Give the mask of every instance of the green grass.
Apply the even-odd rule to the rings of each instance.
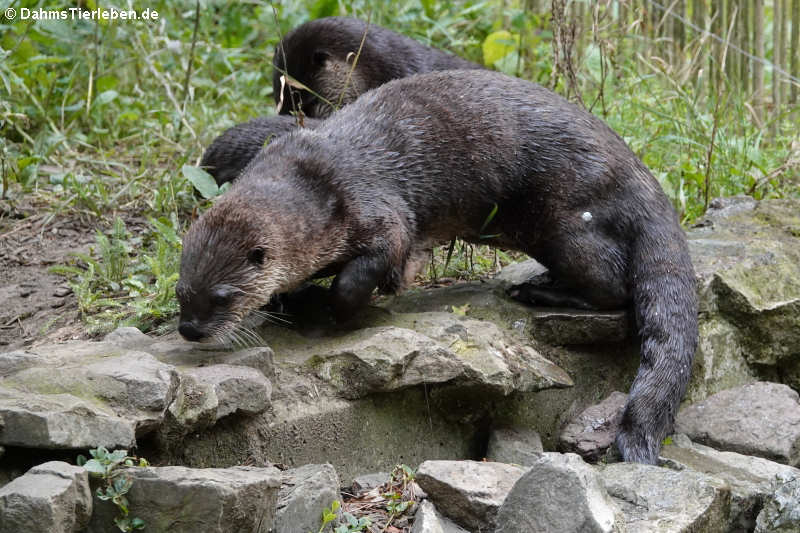
[[[69,277],[87,323],[98,332],[126,322],[149,330],[163,324],[177,311],[173,291],[178,269],[179,239],[194,215],[211,204],[194,193],[181,168],[195,164],[214,137],[233,124],[273,112],[271,58],[280,34],[311,18],[335,14],[354,14],[480,63],[490,52],[482,46],[491,33],[503,30],[510,51],[492,65],[508,73],[548,85],[552,76],[552,31],[548,15],[526,13],[519,2],[461,2],[428,0],[393,2],[283,1],[273,5],[262,1],[244,3],[210,2],[202,4],[188,90],[184,90],[195,20],[195,3],[159,1],[144,6],[159,11],[159,23],[94,23],[86,21],[8,21],[0,15],[0,154],[5,164],[8,204],[30,204],[48,213],[49,224],[71,216],[97,221],[97,241],[90,256],[79,256],[57,270]],[[756,124],[748,107],[751,97],[730,83],[713,95],[706,89],[707,62],[683,68],[694,56],[708,54],[708,43],[690,42],[678,67],[659,60],[659,51],[647,39],[612,24],[593,33],[603,48],[589,42],[580,51],[576,71],[579,91],[652,169],[687,224],[703,213],[707,172],[712,196],[752,193],[758,198],[798,195],[797,167],[775,173],[791,157],[791,143],[796,136],[797,109],[786,108],[774,124]],[[437,251],[428,276],[473,278],[517,257],[463,246],[459,242],[445,271],[447,248]],[[43,2],[14,3],[15,8],[45,6]],[[706,166],[715,122],[716,126],[710,168]],[[554,89],[565,93],[563,77]],[[608,70],[604,80],[600,66],[603,59]],[[12,3],[0,0],[0,13]],[[121,220],[147,223],[121,225]]]

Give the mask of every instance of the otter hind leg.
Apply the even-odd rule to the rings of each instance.
[[[630,299],[626,281],[626,269],[627,253],[613,239],[598,232],[589,231],[581,234],[570,233],[567,237],[557,236],[549,238],[544,249],[524,250],[548,267],[548,272],[530,279],[509,289],[509,296],[523,302],[555,307],[566,307],[590,310],[622,309],[628,305]]]
[[[575,291],[563,286],[558,281],[550,281],[544,284],[538,277],[510,287],[507,291],[507,295],[516,300],[525,304],[588,310],[598,310],[597,306],[588,301]]]

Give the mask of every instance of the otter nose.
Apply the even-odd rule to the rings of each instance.
[[[180,323],[178,329],[179,333],[188,341],[197,341],[204,337],[203,335],[197,327],[191,322],[186,321]]]

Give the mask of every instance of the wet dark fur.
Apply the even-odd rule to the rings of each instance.
[[[697,341],[697,307],[694,275],[684,234],[671,205],[656,180],[619,137],[599,119],[540,86],[490,71],[450,71],[416,76],[392,82],[366,94],[314,129],[287,134],[263,150],[223,198],[194,224],[185,237],[178,290],[182,326],[197,338],[232,327],[231,319],[267,302],[273,292],[286,292],[323,269],[338,271],[330,295],[339,316],[347,317],[367,302],[375,286],[385,292],[401,289],[413,259],[432,242],[459,237],[469,241],[522,250],[548,267],[552,277],[598,308],[612,309],[632,305],[641,338],[641,362],[624,414],[617,442],[625,460],[654,463],[684,393]],[[498,212],[487,227],[482,227],[496,204]]]
[[[218,185],[234,180],[263,147],[274,139],[290,132],[295,131],[298,127],[296,117],[281,115],[283,116],[260,117],[232,127],[216,138],[203,154],[201,165],[206,171],[214,177]],[[306,118],[302,126],[313,129],[320,121]]]
[[[288,74],[334,104],[338,104],[340,95],[345,92],[341,104],[348,104],[360,95],[389,81],[420,73],[454,69],[482,69],[482,66],[420,43],[415,40],[382,27],[356,19],[343,17],[328,17],[307,22],[288,33],[276,48],[273,63],[273,83],[276,102],[280,102],[281,88],[280,77],[288,64]],[[305,90],[293,89],[294,104],[310,117],[326,117],[334,110],[331,106]],[[348,62],[348,54],[356,55],[365,31],[367,35],[350,83],[345,83],[352,64],[352,56]],[[294,109],[288,86],[285,85],[280,113],[287,114]]]

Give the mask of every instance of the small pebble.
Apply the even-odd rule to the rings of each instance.
[[[58,286],[53,293],[53,297],[54,296],[61,298],[66,296],[72,293],[72,289],[68,287],[64,286]]]

